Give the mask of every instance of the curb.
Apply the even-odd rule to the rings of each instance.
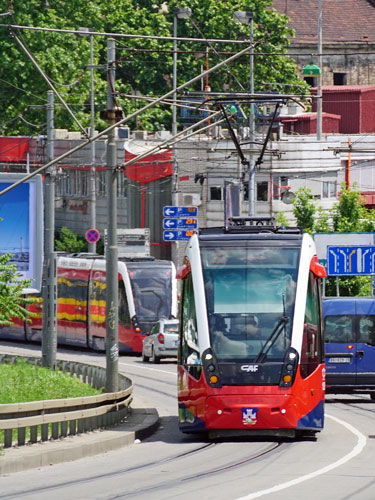
[[[131,446],[136,439],[144,440],[156,431],[160,423],[159,414],[155,408],[130,408],[130,413],[126,421],[122,424],[107,430],[100,430],[69,437],[55,441],[40,442],[35,444],[9,448],[2,451],[0,457],[0,475],[23,471],[75,460],[115,450],[125,446]]]

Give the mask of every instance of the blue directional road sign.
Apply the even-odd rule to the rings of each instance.
[[[164,207],[163,208],[163,217],[196,217],[197,215],[197,207],[172,206],[166,206]]]
[[[343,276],[366,275],[371,275],[375,274],[375,246],[327,246],[327,259],[328,267],[327,272],[328,276]]]
[[[167,230],[163,231],[163,240],[166,241],[188,241],[190,238],[196,231],[186,230]]]
[[[169,218],[171,219],[164,219],[163,222],[163,228],[166,229],[196,229],[198,226],[198,222],[196,218],[173,218],[175,219]]]

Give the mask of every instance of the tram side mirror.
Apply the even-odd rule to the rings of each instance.
[[[190,262],[185,259],[185,260],[184,264],[180,267],[178,269],[176,274],[176,278],[181,280],[186,279],[186,278],[191,271]]]
[[[327,277],[327,273],[325,267],[319,263],[317,256],[314,256],[311,261],[310,265],[310,269],[316,277],[320,278],[324,278]]]

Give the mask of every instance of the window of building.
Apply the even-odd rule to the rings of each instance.
[[[256,200],[259,201],[268,201],[269,197],[268,196],[268,182],[266,181],[261,181],[256,183]]]
[[[272,189],[274,199],[281,199],[282,195],[287,191],[285,188],[288,184],[288,178],[285,176],[277,176],[273,177],[273,191]]]
[[[223,187],[217,186],[211,186],[209,190],[209,199],[212,201],[220,201],[223,199],[222,188]]]
[[[322,198],[336,198],[337,196],[337,182],[335,181],[323,181],[322,186]]]
[[[336,85],[346,85],[347,83],[347,75],[346,73],[342,73],[336,72],[338,73],[333,73],[333,84]]]
[[[312,87],[316,87],[317,86],[316,79],[313,77],[304,77],[305,82],[310,86]]]

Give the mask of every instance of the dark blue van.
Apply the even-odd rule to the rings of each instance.
[[[340,393],[369,392],[371,399],[375,400],[375,298],[356,297],[358,298],[332,298],[323,300],[323,308],[325,343],[327,393]]]

